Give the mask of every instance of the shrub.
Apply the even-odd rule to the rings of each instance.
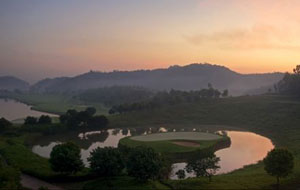
[[[127,163],[127,167],[128,175],[136,178],[137,180],[142,181],[146,181],[150,179],[155,179],[159,178],[160,172],[164,165],[162,157],[151,148],[145,147],[140,146],[133,149],[131,151],[128,157]]]
[[[181,169],[179,170],[175,173],[177,175],[178,179],[185,179],[186,176],[185,171],[186,170]]]
[[[25,125],[33,125],[37,124],[37,118],[30,116],[26,117],[26,118],[24,122]]]
[[[39,124],[51,124],[52,122],[51,116],[50,118],[48,115],[43,115],[41,116],[40,117],[38,121]]]
[[[124,168],[124,162],[122,158],[122,156],[120,152],[117,148],[108,147],[102,148],[98,147],[91,152],[91,156],[87,159],[90,163],[90,168],[91,166],[92,171],[101,176],[106,176],[108,177],[120,175],[120,174]]]
[[[50,155],[50,159],[49,161],[51,165],[51,167],[54,171],[59,172],[64,174],[68,174],[75,173],[79,171],[83,168],[83,163],[81,159],[80,149],[76,144],[69,142],[66,143],[57,145],[53,148],[53,149]]]
[[[198,157],[196,153],[196,157],[191,159],[187,164],[186,169],[188,173],[192,173],[193,172],[198,177],[208,177],[209,179],[210,182],[211,180],[213,175],[215,175],[217,171],[220,167],[218,164],[220,160],[221,159],[214,154],[214,153],[209,151],[201,153],[201,151],[198,151]]]
[[[0,133],[1,133],[6,130],[10,127],[12,126],[11,122],[10,122],[4,118],[1,118],[0,121]]]

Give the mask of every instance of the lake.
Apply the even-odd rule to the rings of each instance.
[[[56,115],[43,112],[37,111],[31,109],[31,106],[29,106],[20,102],[8,99],[0,99],[0,117],[3,117],[11,121],[27,117],[27,116],[31,116],[38,117],[42,115],[56,116]]]
[[[239,169],[247,165],[254,164],[261,160],[266,156],[268,152],[274,148],[274,146],[271,141],[271,140],[267,138],[257,134],[251,132],[231,131],[227,131],[227,135],[231,138],[231,143],[230,147],[216,151],[215,153],[217,157],[220,157],[220,163],[219,161],[220,168],[217,172],[217,174],[227,173],[237,169]],[[173,171],[174,174],[180,169],[184,169],[187,163],[175,163]],[[194,177],[194,174],[187,174],[187,177]],[[171,178],[173,179],[177,179],[177,176],[173,175]]]
[[[231,143],[230,147],[216,151],[216,154],[221,160],[219,164],[221,168],[217,173],[219,174],[223,173],[227,173],[245,166],[245,165],[254,164],[263,159],[270,150],[275,148],[270,139],[251,132],[233,131],[226,131],[228,135],[231,139]],[[61,135],[47,136],[37,140],[32,147],[32,151],[37,154],[44,157],[49,158],[52,148],[57,144],[68,141],[73,141],[81,147],[82,158],[86,166],[88,166],[87,158],[88,158],[92,150],[98,147],[104,147],[106,146],[117,147],[120,139],[127,136],[145,134],[149,133],[150,129],[145,130],[141,129],[126,129],[122,130],[118,129],[110,129],[106,131],[94,131],[83,133],[78,133],[74,132],[67,135],[65,134]],[[183,169],[186,165],[186,163],[173,163],[173,174],[179,169]],[[158,129],[157,132],[164,132],[169,131],[164,129]],[[171,179],[177,179],[176,175],[171,175]],[[187,177],[193,177],[193,174],[187,174]]]

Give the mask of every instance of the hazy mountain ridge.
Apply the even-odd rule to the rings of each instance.
[[[33,92],[47,92],[49,88],[50,90],[51,88],[51,87],[56,85],[62,82],[67,79],[69,78],[67,77],[60,77],[52,79],[48,78],[44,79],[39,81],[30,87],[30,90]]]
[[[27,82],[21,79],[11,76],[0,76],[0,90],[7,90],[11,91],[16,90],[28,90],[30,86]]]
[[[108,86],[120,85],[133,86],[139,86],[156,90],[168,90],[172,89],[185,90],[191,90],[205,88],[209,82],[216,88],[221,89],[229,89],[231,93],[229,94],[238,95],[243,94],[250,90],[264,86],[272,85],[282,79],[283,73],[251,74],[240,74],[222,66],[206,64],[191,64],[186,66],[174,66],[164,69],[145,70],[127,71],[101,72],[93,72],[93,71],[76,76],[67,78],[67,77],[48,79],[40,81],[31,87],[31,89],[37,92],[65,92],[83,90]]]

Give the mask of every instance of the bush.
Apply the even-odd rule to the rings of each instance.
[[[66,143],[57,145],[56,145],[51,152],[49,161],[51,165],[51,167],[54,171],[59,172],[64,174],[68,174],[75,173],[79,171],[83,168],[83,163],[81,159],[80,149],[76,144],[69,142]]]
[[[26,118],[24,122],[24,125],[33,125],[37,124],[37,118],[30,116],[26,117]]]
[[[146,181],[150,179],[155,180],[153,179],[158,179],[160,175],[160,173],[164,165],[162,157],[151,148],[145,147],[140,146],[133,149],[131,151],[128,157],[127,163],[127,167],[128,175],[136,178],[137,180],[142,181]]]
[[[6,130],[13,125],[12,124],[12,123],[5,119],[6,118],[1,118],[0,121],[0,133],[4,132]]]
[[[218,164],[220,160],[220,158],[215,156],[214,152],[210,151],[202,152],[204,151],[198,151],[193,158],[190,159],[187,164],[186,169],[188,173],[193,173],[198,177],[208,177],[210,182],[211,180],[213,175],[215,175],[217,171],[220,167]]]
[[[104,177],[108,177],[120,175],[120,174],[124,168],[124,162],[122,158],[122,156],[119,150],[120,149],[109,147],[102,148],[98,147],[91,152],[91,156],[87,159],[90,163],[90,168],[91,166],[92,171],[99,175]]]
[[[181,169],[179,170],[175,173],[177,175],[178,179],[185,179],[186,175],[185,170]]]
[[[50,118],[48,115],[43,115],[41,116],[40,117],[38,121],[39,124],[51,124],[52,122],[51,116]]]

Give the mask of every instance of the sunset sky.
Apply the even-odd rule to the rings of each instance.
[[[70,76],[92,70],[106,71],[121,70],[147,69],[206,62],[225,66],[242,73],[255,73],[279,71],[291,71],[296,64],[300,64],[300,0],[295,0],[0,0],[0,75],[14,75],[32,82],[42,78],[66,75]]]

